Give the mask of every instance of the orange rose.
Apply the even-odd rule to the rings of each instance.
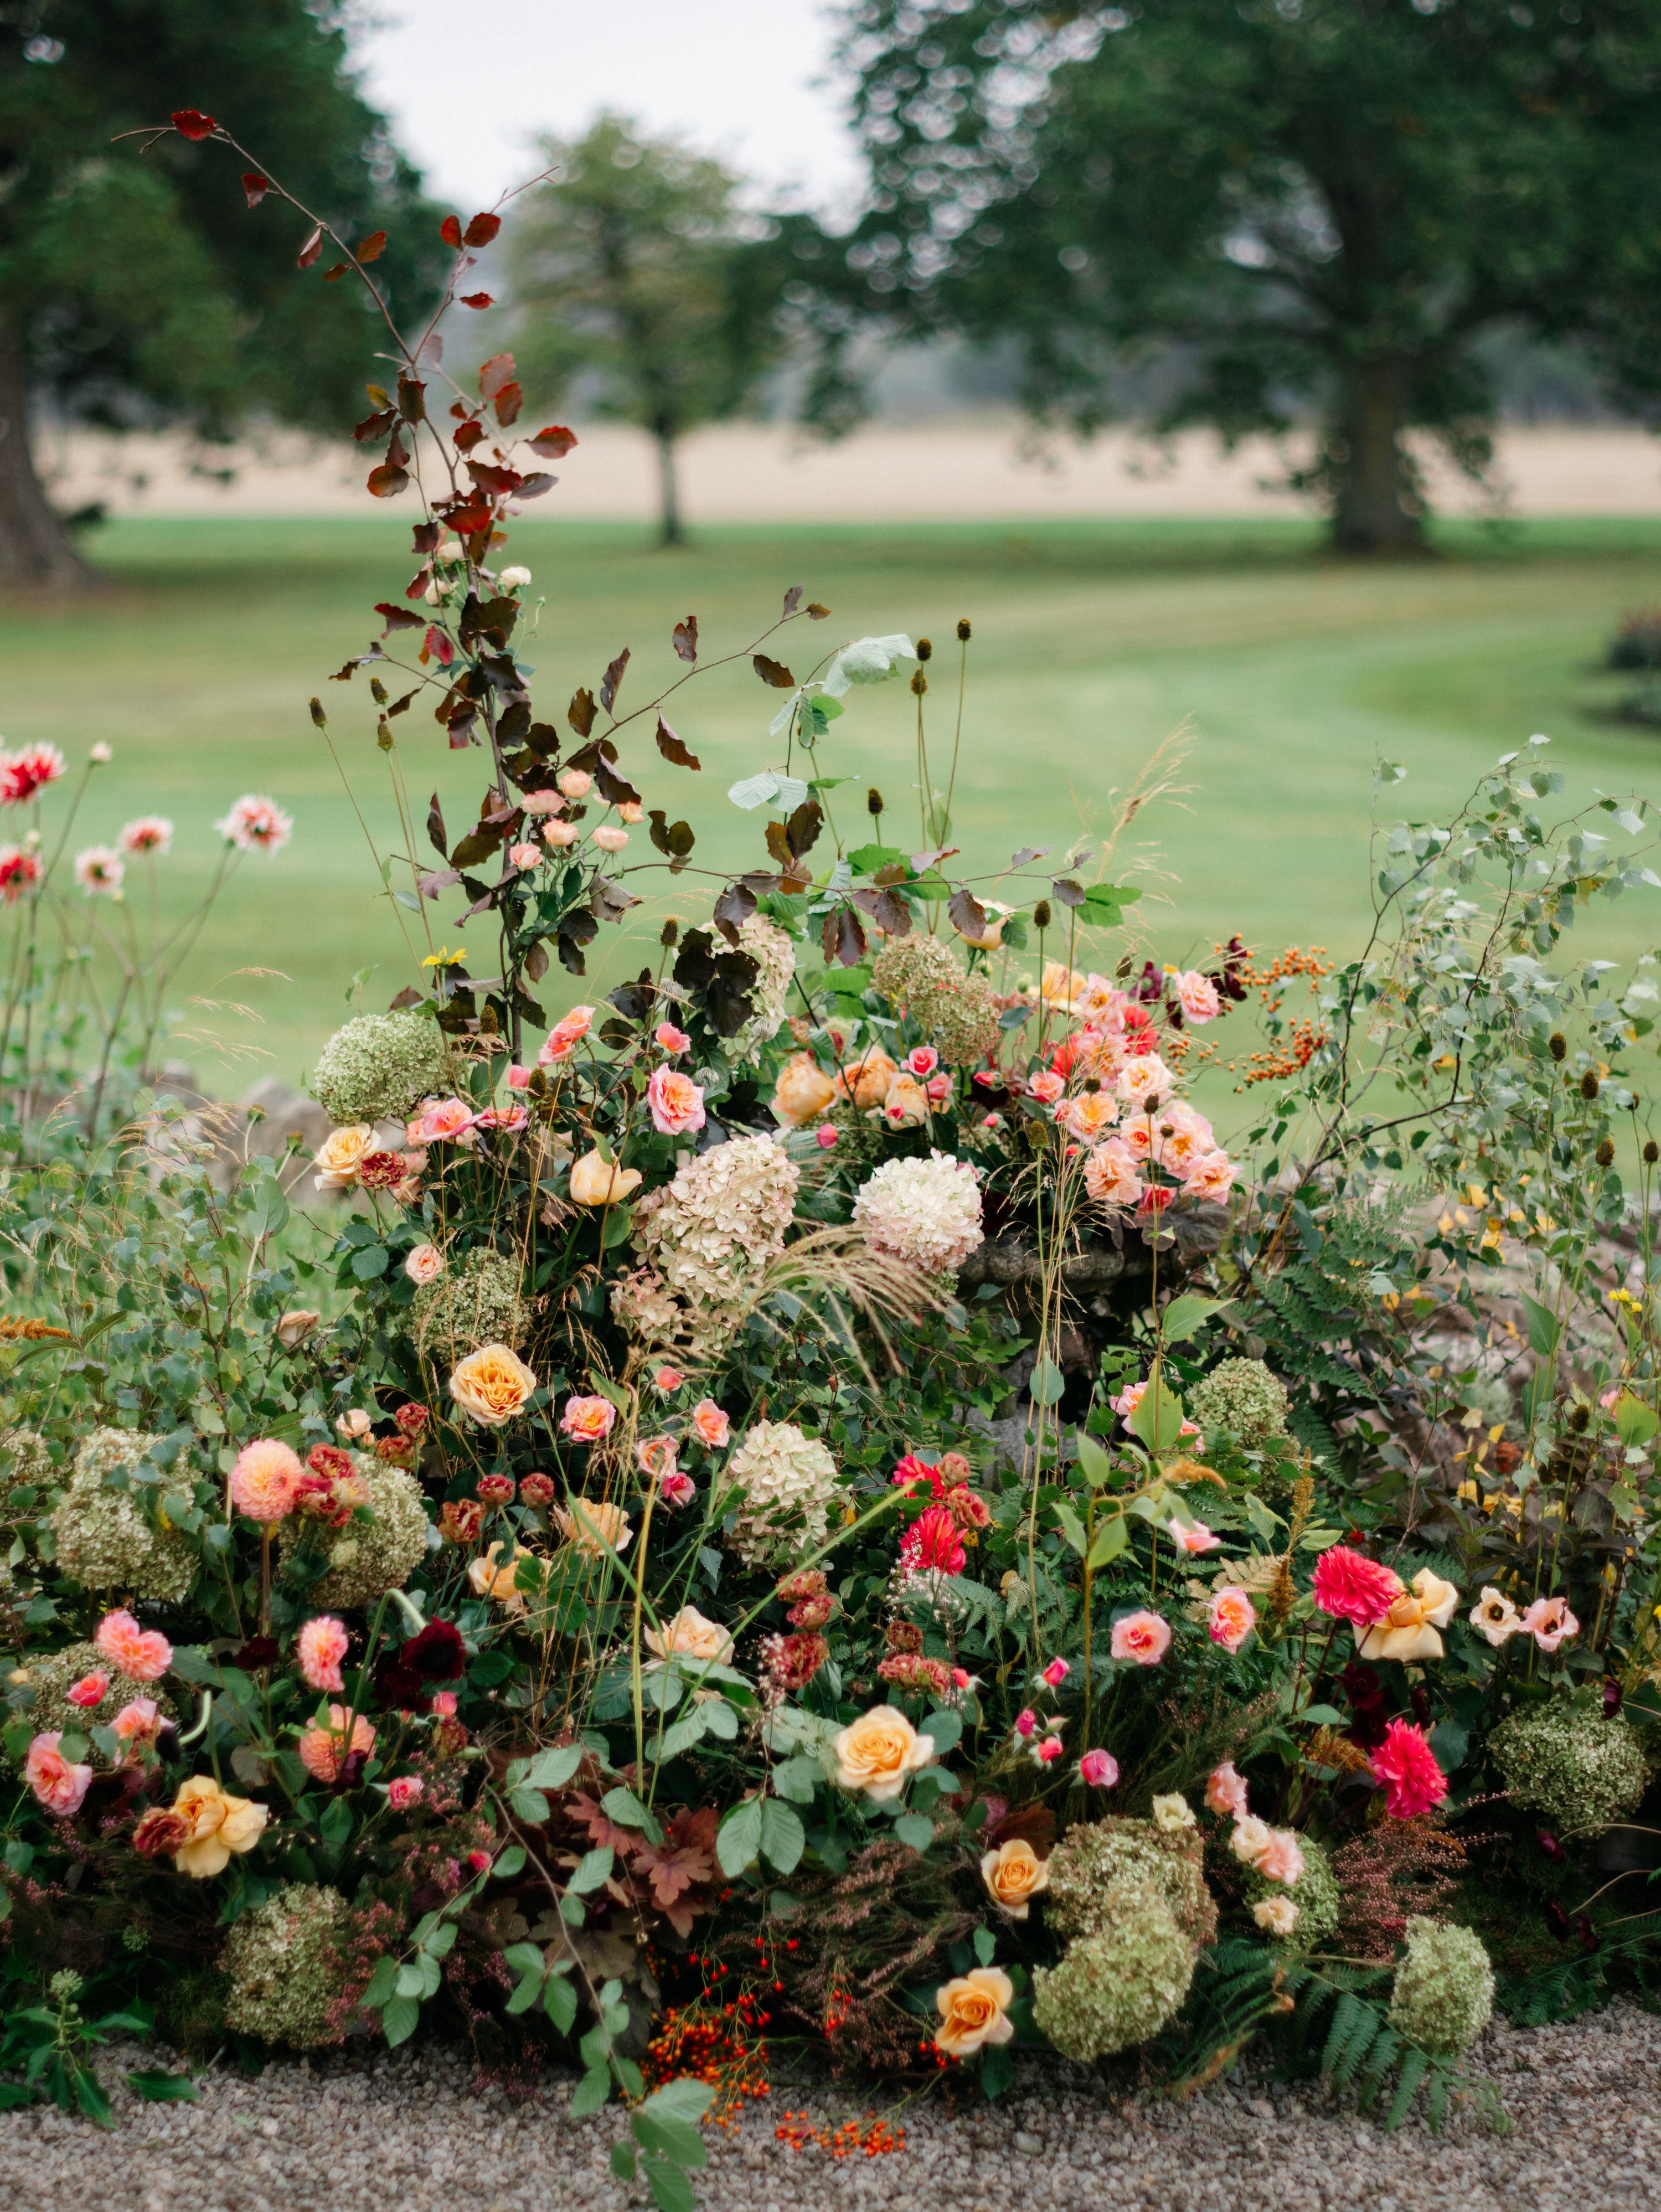
[[[935,2001],[943,2024],[936,2033],[935,2042],[949,2056],[963,2059],[989,2045],[1001,2045],[1012,2039],[1015,2029],[1007,2012],[1015,1995],[1013,1982],[1001,1969],[981,1967],[939,1988]]]
[[[983,1883],[995,1903],[1013,1918],[1025,1921],[1029,1916],[1031,1899],[1048,1888],[1048,1864],[1039,1857],[1031,1843],[1023,1838],[1013,1838],[983,1856],[980,1864]]]
[[[898,1070],[894,1060],[879,1047],[873,1046],[858,1060],[847,1065],[837,1075],[834,1087],[837,1095],[850,1100],[860,1111],[882,1106]]]
[[[898,1073],[891,1081],[881,1109],[884,1119],[893,1127],[918,1126],[928,1117],[928,1103],[922,1088],[910,1073]]]
[[[198,1879],[208,1879],[222,1871],[234,1854],[245,1854],[259,1841],[270,1815],[267,1806],[228,1795],[211,1776],[197,1776],[181,1785],[168,1818],[178,1821],[186,1838],[172,1851],[177,1870]]]
[[[482,1346],[459,1363],[449,1378],[449,1390],[453,1401],[483,1425],[502,1425],[521,1414],[538,1386],[535,1373],[508,1347],[499,1343]]]
[[[624,1510],[609,1501],[575,1498],[569,1509],[555,1504],[551,1514],[569,1543],[585,1556],[601,1558],[610,1552],[622,1553],[632,1540],[632,1529]]]
[[[805,1052],[791,1056],[779,1071],[770,1106],[776,1120],[786,1127],[800,1127],[820,1117],[837,1096],[837,1085],[818,1066],[811,1054]]]
[[[846,1790],[863,1792],[875,1802],[889,1802],[901,1794],[910,1774],[928,1764],[934,1755],[934,1742],[931,1736],[919,1735],[905,1715],[892,1706],[885,1705],[870,1710],[835,1737],[832,1747],[837,1760],[837,1781]]]

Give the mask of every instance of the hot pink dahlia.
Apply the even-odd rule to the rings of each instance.
[[[1431,1749],[1424,1729],[1395,1718],[1387,1724],[1384,1741],[1372,1754],[1372,1769],[1375,1778],[1386,1786],[1386,1814],[1390,1817],[1405,1820],[1419,1817],[1443,1801],[1448,1794],[1448,1783]]]
[[[1313,1594],[1317,1607],[1331,1616],[1348,1620],[1359,1628],[1366,1629],[1384,1619],[1403,1588],[1395,1571],[1342,1545],[1329,1548],[1319,1556],[1314,1571]]]

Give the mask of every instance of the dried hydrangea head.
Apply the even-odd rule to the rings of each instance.
[[[198,1564],[195,1547],[184,1533],[150,1521],[136,1491],[108,1487],[108,1475],[137,1465],[157,1438],[143,1432],[100,1426],[83,1441],[76,1453],[69,1483],[47,1520],[55,1538],[55,1563],[60,1572],[90,1591],[117,1588],[133,1598],[178,1603],[189,1589]]]
[[[752,1565],[779,1565],[822,1547],[829,1533],[830,1507],[837,1493],[837,1464],[824,1444],[808,1438],[794,1424],[763,1421],[753,1425],[728,1463],[723,1482],[739,1492],[739,1511],[729,1540],[739,1554]]]
[[[1599,1709],[1554,1702],[1514,1713],[1493,1731],[1488,1742],[1488,1754],[1501,1775],[1514,1806],[1543,1814],[1556,1826],[1571,1827],[1589,1838],[1634,1814],[1648,1785],[1649,1770],[1637,1737],[1622,1716],[1606,1718]]]
[[[783,1023],[795,967],[794,943],[784,930],[767,918],[757,914],[739,925],[738,951],[749,956],[756,963],[757,974],[751,992],[754,1011],[725,1045],[726,1056],[735,1068],[757,1060],[762,1045],[772,1039]]]
[[[982,1200],[975,1172],[969,1165],[936,1150],[926,1159],[894,1159],[879,1167],[857,1193],[851,1218],[873,1249],[910,1263],[936,1275],[954,1272],[983,1240]]]
[[[295,1882],[234,1922],[220,1962],[230,1984],[225,2002],[225,2024],[236,2032],[301,2051],[342,2040],[343,2033],[331,2028],[331,2010],[344,1981],[346,1941],[351,1911],[344,1895],[332,1887]]]
[[[1202,1876],[1203,1846],[1196,1828],[1183,1826],[1165,1830],[1147,1820],[1111,1815],[1094,1823],[1078,1823],[1069,1829],[1048,1861],[1049,1888],[1048,1923],[1060,1936],[1091,1936],[1117,1927],[1145,1892],[1159,1897],[1195,1950],[1214,1939],[1217,1908]]]
[[[1290,1402],[1283,1385],[1261,1361],[1238,1357],[1222,1361],[1189,1395],[1188,1411],[1206,1435],[1224,1430],[1244,1449],[1256,1450],[1286,1434]]]
[[[873,964],[871,986],[917,1022],[947,1066],[973,1066],[982,1062],[996,1045],[998,1007],[991,988],[983,978],[969,975],[952,951],[939,939],[915,929],[906,936],[891,938]]]
[[[1039,2029],[1063,2055],[1084,2063],[1146,2043],[1165,2026],[1183,2004],[1192,1979],[1196,1953],[1156,1891],[1146,1889],[1128,1894],[1122,1917],[1111,1929],[1073,1942],[1056,1968],[1034,1972],[1033,2018]]]
[[[313,1091],[336,1124],[403,1121],[424,1097],[444,1092],[450,1085],[444,1036],[430,1018],[402,1012],[359,1016],[336,1032],[324,1047],[313,1073]]]
[[[1406,1954],[1397,1966],[1389,2018],[1390,2026],[1434,2056],[1453,2058],[1469,2048],[1486,2027],[1492,2014],[1496,1984],[1489,1957],[1482,1942],[1469,1929],[1417,1917],[1408,1923]]]
[[[764,1135],[728,1140],[698,1156],[680,1171],[651,1206],[643,1203],[636,1212],[634,1243],[643,1265],[616,1285],[612,1295],[613,1313],[638,1338],[700,1359],[727,1348],[737,1320],[768,1266],[782,1250],[794,1213],[800,1175],[782,1146]]]
[[[438,1273],[418,1289],[411,1308],[411,1333],[422,1356],[447,1368],[484,1345],[499,1342],[515,1351],[521,1350],[528,1330],[529,1313],[523,1299],[521,1271],[517,1262],[484,1246],[469,1252],[459,1264]]]

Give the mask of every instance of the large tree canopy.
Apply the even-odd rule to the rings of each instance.
[[[30,403],[115,424],[179,419],[211,435],[257,416],[338,426],[352,410],[383,333],[357,285],[325,284],[321,269],[295,272],[302,236],[293,211],[271,201],[251,210],[222,149],[197,149],[171,133],[151,149],[117,134],[165,122],[174,109],[210,112],[305,203],[353,238],[385,228],[389,241],[374,272],[406,315],[435,289],[436,223],[419,214],[418,180],[351,81],[343,9],[312,0],[32,0],[0,9],[0,577],[70,582],[84,573],[38,483],[29,456],[27,422]]]
[[[1114,370],[1155,344],[1169,349],[1183,374],[1161,428],[1210,421],[1229,437],[1283,429],[1312,404],[1323,429],[1305,483],[1328,498],[1338,544],[1356,550],[1408,550],[1419,542],[1420,488],[1403,434],[1437,433],[1467,467],[1484,463],[1493,398],[1478,341],[1501,327],[1581,341],[1618,395],[1649,409],[1661,404],[1661,9],[1653,0],[1134,0],[1110,9],[1040,0],[868,0],[853,11],[847,52],[858,70],[857,114],[872,165],[873,203],[849,251],[868,295],[898,329],[934,326],[1020,341],[1031,404],[1087,431],[1106,418]]]
[[[580,377],[591,381],[599,411],[638,424],[655,440],[660,459],[663,543],[677,544],[681,534],[674,466],[676,442],[698,423],[728,416],[746,404],[785,344],[777,322],[780,224],[747,213],[739,204],[739,180],[720,164],[671,140],[651,138],[626,118],[602,114],[579,143],[545,142],[551,178],[525,199],[507,240],[515,310],[515,355],[538,389],[557,400]]]

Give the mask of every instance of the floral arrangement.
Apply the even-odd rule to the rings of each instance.
[[[695,831],[648,784],[700,771],[665,708],[709,662],[694,617],[675,624],[670,690],[625,712],[626,654],[542,720],[516,647],[537,606],[529,571],[503,558],[512,517],[575,441],[557,425],[516,439],[524,399],[505,356],[451,383],[432,329],[406,340],[357,437],[383,447],[369,492],[421,498],[411,578],[341,685],[364,678],[405,820],[421,707],[486,770],[478,822],[392,860],[413,912],[461,898],[485,961],[439,943],[386,1010],[354,1018],[321,1050],[313,1086],[336,1126],[312,1165],[317,1240],[302,1240],[269,1163],[222,1190],[183,1154],[164,1170],[88,1139],[78,1171],[10,1177],[5,1371],[8,1819],[0,1935],[12,1981],[52,1986],[60,2045],[79,1980],[143,1978],[171,2039],[310,2049],[367,2033],[396,2045],[440,2014],[501,2078],[551,2049],[580,2059],[579,2112],[621,2096],[656,2202],[682,2203],[700,2117],[765,2091],[764,2029],[905,2081],[967,2069],[995,2096],[1023,2045],[1200,2080],[1259,2032],[1290,2065],[1323,2010],[1343,2024],[1326,2069],[1440,2106],[1517,1963],[1518,1885],[1553,1944],[1585,1843],[1634,1817],[1648,1789],[1656,1638],[1647,1145],[1636,1200],[1621,1186],[1607,1121],[1655,988],[1585,986],[1582,1050],[1555,1027],[1574,993],[1544,965],[1564,904],[1632,874],[1570,828],[1473,952],[1474,908],[1436,873],[1494,857],[1525,801],[1504,764],[1460,832],[1402,832],[1400,942],[1342,973],[1301,955],[1261,971],[1238,938],[1203,971],[1125,952],[1139,886],[1110,879],[1132,794],[1107,838],[965,878],[928,757],[931,645],[903,634],[845,641],[799,676],[775,655],[830,617],[798,588],[745,654],[772,694],[779,758],[727,795],[765,820],[754,867],[704,882],[708,921],[667,921],[636,979],[557,1012],[540,998],[555,957],[580,989],[601,930],[638,927],[656,875],[694,880]],[[833,818],[832,728],[884,682],[910,684],[919,758],[915,848],[873,787],[857,832]],[[1256,994],[1281,1073],[1247,1175],[1190,1093]],[[1516,1395],[1474,1353],[1457,1400],[1429,1319],[1470,1334],[1511,1304],[1533,1359]],[[1382,1191],[1412,1122],[1451,1206],[1427,1232]],[[331,244],[373,296],[375,239],[350,248],[304,211],[303,270]],[[498,213],[444,224],[458,298]],[[233,848],[288,834],[270,802],[243,800],[225,824]],[[1584,1324],[1561,1286],[1620,1265],[1627,1286]],[[1492,972],[1483,1027],[1430,980]],[[1583,1981],[1624,1955],[1581,1908]],[[7,755],[5,803],[33,805],[52,777]],[[1438,1023],[1460,1036],[1451,1097],[1414,1096],[1442,1065]],[[1287,975],[1317,999],[1286,1054]],[[287,196],[246,153],[250,207]],[[234,143],[188,111],[172,127],[193,143]],[[81,878],[97,898],[120,858],[94,852]]]

